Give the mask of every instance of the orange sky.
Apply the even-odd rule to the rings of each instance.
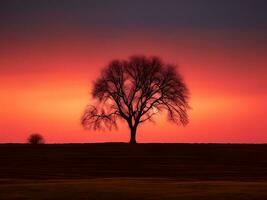
[[[157,55],[162,57],[165,61],[178,64],[191,93],[190,105],[193,109],[189,111],[190,123],[185,127],[179,127],[165,121],[165,115],[157,117],[156,124],[148,123],[138,129],[137,138],[138,142],[200,142],[267,143],[267,124],[265,119],[267,96],[266,92],[267,86],[267,49],[263,44],[264,36],[258,32],[245,32],[235,31],[230,34],[221,30],[214,31],[176,30],[172,33],[163,31],[155,33],[151,30],[136,32],[124,29],[121,34],[117,32],[108,33],[104,30],[95,30],[89,33],[76,31],[65,33],[63,28],[55,34],[50,35],[43,32],[32,37],[25,35],[19,36],[8,35],[2,42],[0,50],[0,108],[0,142],[24,142],[29,134],[35,132],[40,132],[48,143],[77,142],[129,141],[129,132],[125,124],[120,124],[119,130],[105,131],[84,131],[80,124],[80,118],[85,107],[90,101],[90,86],[102,67],[113,58],[125,58],[134,54]]]

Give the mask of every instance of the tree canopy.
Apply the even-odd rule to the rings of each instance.
[[[94,105],[88,105],[82,117],[82,125],[87,128],[99,129],[103,127],[109,127],[107,128],[117,127],[117,121],[120,119],[126,121],[131,131],[131,143],[136,143],[136,131],[139,124],[153,120],[153,116],[163,111],[167,112],[169,120],[179,125],[186,125],[189,121],[187,111],[189,108],[189,91],[181,75],[177,70],[176,65],[165,63],[157,57],[133,56],[126,60],[113,60],[104,68],[99,78],[94,82],[92,90],[92,97],[96,101]]]

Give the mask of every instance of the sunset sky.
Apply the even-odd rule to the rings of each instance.
[[[261,0],[216,0],[179,0],[153,0],[111,1],[93,0],[87,1],[77,0],[56,1],[2,0],[0,4],[0,143],[13,142],[25,142],[30,133],[38,132],[43,135],[47,143],[106,142],[112,141],[125,142],[129,141],[129,131],[126,124],[121,123],[118,130],[92,131],[84,130],[79,122],[84,109],[91,99],[90,94],[92,83],[106,64],[114,58],[127,58],[132,55],[160,56],[164,61],[177,64],[190,90],[190,104],[192,108],[189,112],[190,123],[185,127],[180,127],[168,122],[164,114],[156,118],[156,123],[148,123],[139,128],[137,134],[137,142],[167,142],[214,143],[267,143],[267,11],[267,1]]]

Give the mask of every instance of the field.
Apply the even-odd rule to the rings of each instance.
[[[236,199],[267,199],[267,145],[211,144],[145,144],[131,145],[119,143],[109,144],[58,144],[44,145],[4,144],[0,145],[0,199],[120,199]]]

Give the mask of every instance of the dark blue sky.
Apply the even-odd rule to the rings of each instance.
[[[130,0],[116,0],[112,1],[94,0],[87,1],[83,0],[48,1],[34,0],[2,0],[0,3],[0,23],[1,29],[11,27],[30,28],[39,27],[45,24],[53,23],[55,24],[74,25],[84,27],[93,27],[91,26],[103,27],[140,28],[138,27],[155,28],[199,28],[203,29],[207,28],[238,29],[250,29],[255,28],[265,30],[267,29],[267,1],[263,0],[178,0]]]

